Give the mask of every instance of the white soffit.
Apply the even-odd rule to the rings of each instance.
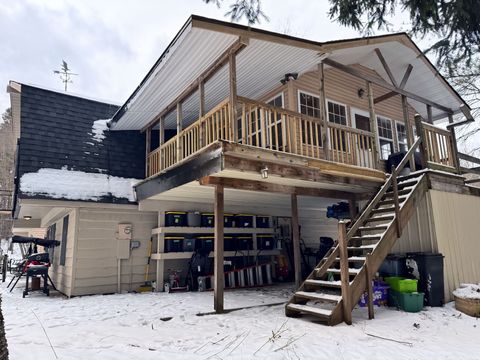
[[[328,58],[347,65],[359,64],[375,71],[387,82],[391,83],[389,78],[380,60],[375,52],[375,47],[380,49],[397,83],[400,84],[407,68],[410,63],[414,67],[404,89],[412,93],[416,94],[453,110],[457,110],[463,104],[458,97],[444,83],[441,79],[439,74],[435,74],[426,63],[426,61],[411,48],[397,41],[392,41],[379,44],[356,47],[334,51]],[[407,99],[411,106],[423,117],[427,117],[426,105],[411,99]],[[432,107],[432,116],[444,114],[442,110]]]

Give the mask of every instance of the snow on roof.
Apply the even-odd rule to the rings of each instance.
[[[110,120],[111,119],[100,119],[95,121],[94,122],[92,126],[92,140],[96,141],[97,142],[102,142],[105,137],[104,131],[108,131],[108,124]]]
[[[80,171],[69,170],[65,168],[59,169],[44,168],[32,173],[27,173],[22,176],[20,180],[20,191],[25,194],[30,195],[40,195],[52,198],[59,199],[94,201],[98,201],[105,197],[125,198],[132,202],[135,201],[133,186],[141,180],[136,179],[111,176],[104,174],[88,173]]]

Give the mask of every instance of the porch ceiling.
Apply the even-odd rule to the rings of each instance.
[[[114,130],[135,130],[142,129],[170,104],[227,49],[241,36],[248,36],[249,44],[237,56],[237,83],[238,95],[255,99],[265,94],[277,85],[286,73],[296,72],[300,74],[313,70],[320,61],[323,53],[331,59],[347,65],[359,64],[374,70],[388,82],[388,77],[374,50],[379,47],[399,84],[409,63],[413,65],[413,71],[405,88],[406,90],[423,96],[456,111],[463,103],[462,99],[453,91],[404,34],[324,43],[317,43],[239,26],[208,19],[193,17],[184,27],[167,49],[152,70],[119,112],[114,117]],[[228,96],[228,67],[224,65],[205,85],[206,112]],[[183,102],[183,110],[186,126],[198,118],[199,100],[197,92]],[[421,115],[426,117],[426,106],[410,99],[410,103]],[[175,128],[175,113],[170,113],[166,119],[166,128]],[[442,111],[433,108],[433,116],[441,115]]]

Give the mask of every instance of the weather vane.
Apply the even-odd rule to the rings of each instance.
[[[79,74],[74,73],[73,74],[69,68],[68,69],[68,65],[63,59],[62,61],[61,70],[54,70],[53,72],[54,74],[58,74],[60,78],[64,84],[65,88],[65,92],[67,91],[67,87],[68,83],[73,83],[72,79],[71,81],[71,76],[76,76]]]

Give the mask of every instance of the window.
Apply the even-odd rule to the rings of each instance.
[[[62,235],[61,241],[60,258],[60,265],[65,265],[66,255],[67,246],[68,230],[69,217],[68,215],[63,218]]]
[[[330,101],[327,102],[327,106],[328,118],[329,122],[335,123],[341,125],[347,125],[346,114],[346,108],[344,105],[340,104]]]
[[[319,97],[309,94],[303,92],[299,92],[299,105],[300,113],[309,116],[313,117],[320,118],[320,102]]]
[[[355,108],[351,108],[352,127],[357,129],[371,133],[370,115],[369,112],[361,110]],[[370,141],[364,137],[362,138],[357,138],[355,145],[358,150],[370,151],[372,150]]]
[[[405,124],[397,122],[396,123],[397,138],[399,151],[404,152],[408,151],[407,140],[407,136]]]
[[[268,145],[271,144],[273,149],[278,150],[282,149],[283,144],[282,139],[282,114],[278,113],[276,115],[272,112],[270,116],[269,120],[267,124],[267,132],[266,136]],[[267,104],[275,107],[282,108],[284,103],[283,96],[283,92],[282,92],[267,102]],[[276,133],[274,132],[276,128]]]
[[[46,235],[46,239],[53,240],[55,240],[56,234],[56,222],[48,227]],[[54,256],[54,251],[55,247],[53,246],[48,248],[48,253],[50,258],[50,262],[53,262]]]
[[[383,160],[387,160],[389,155],[393,153],[394,149],[393,148],[393,137],[392,124],[391,120],[383,117],[377,116],[377,121],[379,144],[379,148],[380,158]]]

